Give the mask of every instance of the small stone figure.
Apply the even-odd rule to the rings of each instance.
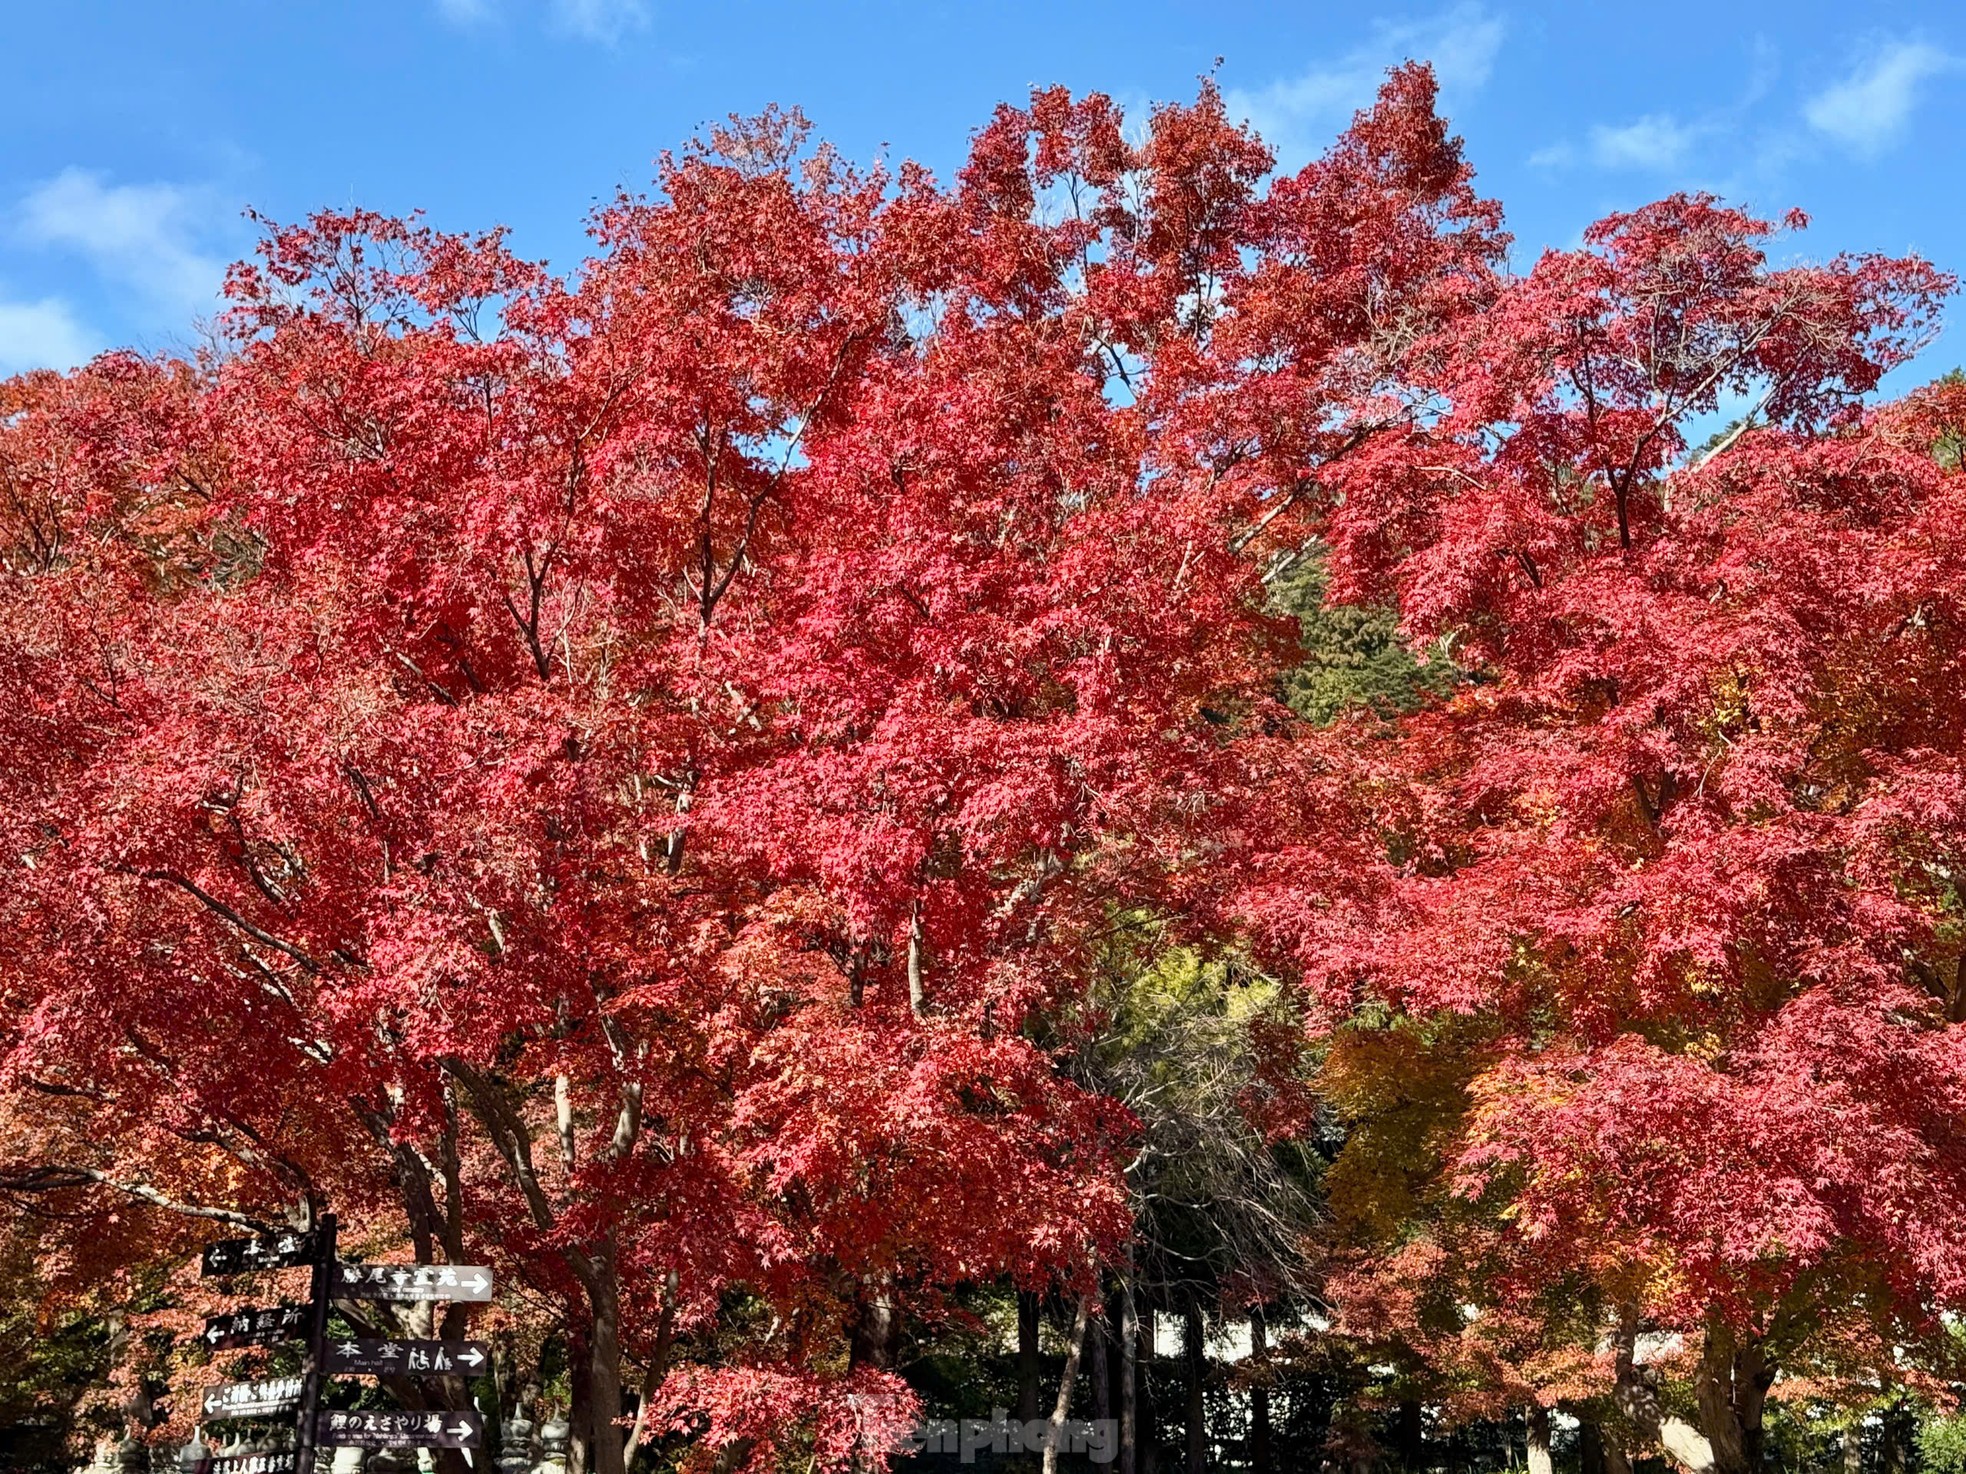
[[[528,1474],[533,1465],[534,1453],[533,1441],[534,1425],[526,1414],[526,1403],[523,1398],[516,1405],[512,1414],[503,1424],[500,1449],[496,1464],[499,1474]]]
[[[571,1433],[570,1423],[562,1416],[556,1414],[539,1429],[541,1460],[535,1468],[535,1474],[565,1474]]]

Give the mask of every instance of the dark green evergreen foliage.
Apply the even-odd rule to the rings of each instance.
[[[42,1322],[39,1295],[22,1292],[27,1266],[16,1263],[8,1276],[9,1293],[0,1299],[0,1471],[55,1470],[71,1466],[66,1452],[72,1441],[86,1441],[87,1430],[79,1408],[88,1392],[108,1377],[110,1336],[103,1319],[78,1312],[51,1323]]]
[[[1444,652],[1432,652],[1424,662],[1410,650],[1398,632],[1396,611],[1384,606],[1327,604],[1328,573],[1321,553],[1308,549],[1270,580],[1272,607],[1299,622],[1303,661],[1283,677],[1282,697],[1302,718],[1326,726],[1350,711],[1363,710],[1386,720],[1418,709],[1426,699],[1447,694],[1463,678]]]

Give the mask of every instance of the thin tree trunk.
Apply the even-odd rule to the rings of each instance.
[[[1580,1416],[1578,1445],[1580,1474],[1610,1474],[1606,1460],[1605,1444],[1600,1423],[1596,1419]]]
[[[1204,1390],[1205,1354],[1203,1318],[1198,1308],[1191,1306],[1184,1311],[1183,1340],[1186,1404],[1186,1474],[1207,1474],[1207,1439]]]
[[[1266,1378],[1268,1358],[1266,1314],[1261,1304],[1251,1307],[1250,1318],[1252,1360],[1256,1365],[1256,1378],[1251,1391],[1251,1462],[1253,1474],[1272,1474],[1272,1459],[1269,1394]]]
[[[1625,1312],[1616,1335],[1616,1379],[1613,1398],[1638,1436],[1641,1453],[1647,1445],[1655,1445],[1688,1474],[1714,1474],[1716,1453],[1708,1438],[1697,1428],[1676,1417],[1662,1412],[1653,1375],[1635,1363],[1638,1322],[1634,1311]],[[1629,1461],[1628,1452],[1606,1437],[1607,1463],[1615,1474],[1626,1474],[1617,1461]]]
[[[658,1324],[656,1345],[645,1373],[634,1419],[627,1438],[624,1454],[624,1467],[632,1469],[637,1453],[648,1434],[651,1405],[666,1378],[668,1361],[673,1345],[679,1278],[673,1269],[666,1278],[662,1308]]]
[[[591,1450],[593,1417],[591,1336],[583,1331],[569,1336],[568,1374],[570,1387],[569,1436],[567,1451],[567,1474],[588,1474],[591,1469]]]
[[[1063,1425],[1068,1416],[1073,1391],[1078,1372],[1082,1348],[1091,1332],[1089,1328],[1091,1296],[1086,1294],[1079,1302],[1058,1392],[1047,1428],[1042,1459],[1042,1474],[1056,1474],[1059,1446],[1062,1440]]]
[[[1086,1375],[1090,1385],[1092,1419],[1097,1422],[1112,1418],[1112,1387],[1108,1351],[1112,1322],[1110,1316],[1102,1315],[1093,1321],[1088,1330],[1086,1350]]]
[[[1040,1366],[1039,1328],[1040,1303],[1037,1294],[1030,1292],[1019,1292],[1017,1297],[1018,1327],[1017,1371],[1018,1383],[1016,1415],[1021,1422],[1028,1423],[1038,1418]]]
[[[1533,1400],[1528,1406],[1526,1414],[1526,1462],[1527,1474],[1552,1474],[1552,1463],[1550,1446],[1551,1426],[1549,1410],[1539,1402]]]
[[[1879,1456],[1881,1474],[1904,1474],[1911,1419],[1901,1399],[1883,1411]]]
[[[923,973],[924,934],[919,899],[911,909],[907,959],[907,974],[911,1012],[915,1019],[921,1020],[926,1014],[926,1000]]]
[[[1132,1277],[1130,1272],[1120,1280],[1121,1321],[1120,1326],[1120,1429],[1119,1474],[1139,1474],[1138,1423],[1139,1378],[1138,1373],[1140,1327]]]

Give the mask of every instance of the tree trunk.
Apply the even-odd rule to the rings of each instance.
[[[593,1290],[594,1322],[590,1346],[591,1468],[593,1474],[625,1474],[625,1430],[617,1422],[624,1414],[621,1363],[619,1286],[611,1248],[595,1256],[596,1283]]]
[[[1659,1403],[1655,1373],[1636,1364],[1637,1318],[1629,1311],[1621,1321],[1616,1340],[1616,1377],[1614,1401],[1629,1420],[1643,1446],[1656,1444],[1671,1461],[1690,1474],[1716,1474],[1716,1453],[1713,1443],[1697,1428],[1676,1417],[1662,1413]],[[1607,1463],[1615,1474],[1624,1474],[1629,1465],[1626,1451],[1606,1438]],[[1737,1467],[1726,1474],[1743,1474]]]
[[[1253,1474],[1272,1474],[1272,1460],[1269,1395],[1268,1383],[1263,1379],[1267,1376],[1267,1329],[1265,1313],[1261,1304],[1251,1308],[1250,1317],[1252,1359],[1257,1365],[1256,1380],[1251,1389],[1251,1463]]]
[[[1096,1422],[1111,1419],[1113,1415],[1113,1391],[1108,1353],[1108,1347],[1111,1336],[1112,1318],[1103,1315],[1093,1321],[1087,1331],[1086,1360],[1086,1375],[1090,1385],[1092,1418]]]
[[[1738,1336],[1716,1316],[1710,1320],[1696,1383],[1700,1428],[1714,1474],[1759,1474],[1763,1456],[1763,1412],[1767,1395],[1775,1376],[1775,1367],[1766,1354],[1762,1338],[1755,1335]],[[1667,1452],[1697,1474],[1704,1474],[1699,1466],[1668,1443]]]
[[[1139,1474],[1138,1423],[1139,1376],[1138,1371],[1140,1327],[1132,1277],[1130,1273],[1120,1281],[1120,1403],[1119,1474]]]
[[[1550,1446],[1551,1422],[1548,1408],[1533,1400],[1528,1406],[1526,1420],[1526,1462],[1527,1474],[1553,1474]]]
[[[919,1021],[926,1015],[926,998],[923,977],[923,955],[925,943],[919,900],[916,900],[911,911],[907,958],[907,976],[912,1016]]]
[[[899,1360],[901,1320],[885,1283],[866,1289],[856,1308],[855,1318],[849,1334],[849,1368],[864,1366],[891,1371]]]
[[[1025,1424],[1038,1418],[1040,1368],[1039,1324],[1040,1302],[1036,1293],[1019,1292],[1017,1296],[1018,1327],[1017,1372],[1017,1418]]]
[[[1862,1439],[1863,1423],[1861,1415],[1853,1415],[1850,1423],[1843,1433],[1841,1450],[1843,1474],[1862,1474],[1863,1463],[1862,1454]]]
[[[1186,1474],[1207,1474],[1207,1441],[1204,1392],[1205,1352],[1203,1319],[1199,1309],[1191,1306],[1185,1310],[1183,1321],[1183,1344],[1186,1400]]]
[[[568,1334],[568,1370],[570,1393],[567,1474],[590,1474],[592,1467],[591,1459],[593,1412],[591,1369],[591,1335],[584,1329]]]
[[[1063,1425],[1068,1416],[1083,1347],[1089,1335],[1094,1334],[1089,1327],[1091,1295],[1080,1298],[1057,1395],[1047,1428],[1042,1461],[1042,1474],[1056,1474],[1059,1446],[1062,1441]]]
[[[1912,1430],[1910,1415],[1901,1399],[1883,1411],[1879,1455],[1881,1474],[1902,1474],[1905,1468],[1907,1448]]]
[[[1396,1414],[1396,1447],[1401,1467],[1410,1474],[1424,1468],[1425,1446],[1421,1404],[1417,1400],[1407,1399],[1398,1403]]]
[[[1580,1474],[1609,1474],[1605,1452],[1605,1447],[1600,1424],[1597,1420],[1580,1416],[1578,1444]]]

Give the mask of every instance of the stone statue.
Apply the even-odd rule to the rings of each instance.
[[[527,1404],[523,1396],[515,1406],[512,1415],[504,1422],[501,1432],[500,1451],[495,1464],[500,1474],[529,1474],[534,1460],[534,1425],[527,1415]]]
[[[538,1430],[541,1452],[540,1462],[535,1467],[535,1474],[565,1474],[571,1433],[570,1423],[557,1413]]]

